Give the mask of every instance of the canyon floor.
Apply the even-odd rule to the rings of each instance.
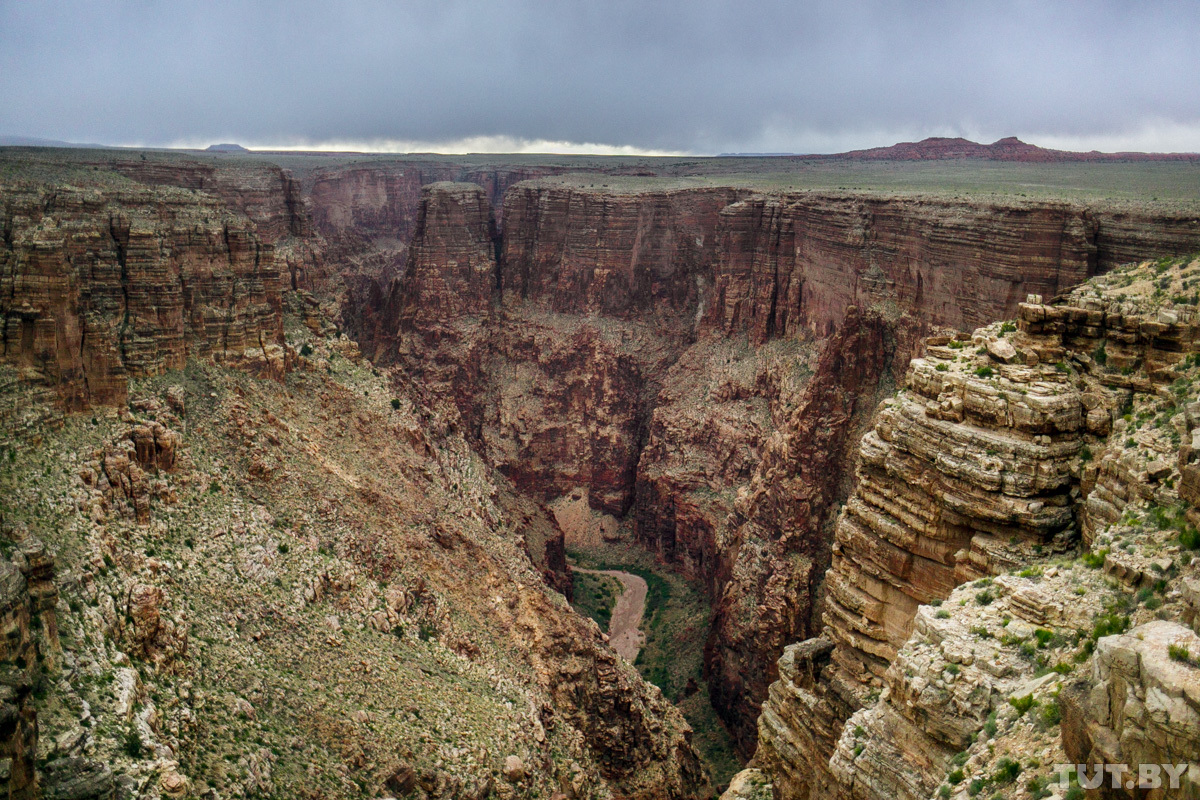
[[[1200,761],[1197,562],[1200,332],[1200,166],[1193,160],[1035,163],[960,159],[642,158],[236,154],[0,148],[0,794],[16,798],[206,797],[667,798],[738,797],[934,800],[1080,796],[1050,779],[1055,760]]]

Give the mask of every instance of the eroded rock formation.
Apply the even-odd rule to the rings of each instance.
[[[582,493],[593,509],[618,518],[631,512],[637,538],[706,586],[718,606],[707,662],[713,701],[747,753],[753,751],[755,719],[784,643],[815,632],[811,599],[830,559],[828,516],[849,491],[854,440],[880,387],[902,372],[922,333],[940,325],[960,326],[1012,314],[1027,292],[1057,294],[1098,269],[1100,224],[1085,209],[1065,204],[1015,202],[998,204],[834,195],[761,196],[731,190],[607,191],[557,179],[515,186],[506,196],[503,248],[497,266],[500,295],[486,300],[460,275],[469,258],[446,245],[456,237],[488,269],[489,226],[461,222],[485,219],[482,192],[428,190],[405,274],[397,280],[381,315],[380,342],[395,330],[398,361],[454,402],[486,456],[524,491],[545,502]],[[992,526],[997,541],[1014,500],[995,510],[966,509],[919,549],[920,560],[880,583],[909,587],[907,618],[934,586],[943,594],[964,578],[1009,562],[1002,548],[965,534]],[[926,432],[897,444],[907,459],[937,460],[933,449],[965,414],[994,422],[1006,415],[1009,396],[937,372],[932,362],[909,409],[896,409],[901,439],[929,401],[947,408]],[[1010,440],[982,448],[1021,459],[1020,474],[1043,462],[1068,459],[1079,445],[1029,446],[1021,438],[1082,430],[1083,416],[1057,407],[1056,390],[1037,385],[1029,413],[1018,412]],[[1032,505],[1029,541],[1051,540],[1066,517],[1050,476],[1011,488]],[[827,354],[813,375],[797,376],[795,365],[759,349],[774,341]],[[1016,396],[1024,382],[1058,382],[1050,361],[1017,377],[1008,392]],[[959,480],[987,486],[1010,480],[965,463]],[[429,292],[421,321],[398,310],[421,292]],[[935,506],[913,496],[878,502],[900,505]],[[909,633],[900,622],[888,646],[897,647]],[[847,557],[860,537],[847,524]],[[893,478],[874,452],[884,483]],[[860,603],[828,589],[853,609]],[[955,485],[940,492],[980,492]],[[860,303],[870,311],[846,317]]]
[[[1093,281],[1052,306],[1036,298],[1021,306],[1017,324],[994,325],[967,336],[934,338],[909,370],[905,390],[881,406],[874,430],[862,438],[859,485],[839,519],[832,567],[827,576],[823,637],[788,647],[759,722],[759,750],[754,760],[784,797],[922,798],[1010,785],[1024,769],[1037,789],[1050,784],[1046,763],[1180,763],[1197,751],[1188,736],[1166,736],[1158,726],[1170,718],[1181,732],[1194,728],[1195,710],[1185,697],[1200,681],[1188,663],[1194,560],[1196,514],[1185,477],[1192,462],[1192,432],[1200,421],[1192,405],[1197,328],[1187,289],[1200,264],[1183,259],[1127,269]],[[1069,551],[1080,539],[1091,552],[1078,562],[1049,556]],[[1058,689],[1079,663],[1091,680]]]
[[[266,373],[279,374],[285,369],[279,272],[272,247],[261,240],[250,221],[209,196],[195,192],[137,187],[87,189],[23,184],[6,188],[0,208],[3,247],[0,251],[0,316],[3,320],[0,360],[58,389],[71,407],[124,401],[127,378],[182,367],[188,357],[209,357],[222,362],[245,362]]]

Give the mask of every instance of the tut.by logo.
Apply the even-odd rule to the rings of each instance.
[[[1067,786],[1071,783],[1071,775],[1075,774],[1079,786],[1084,789],[1097,789],[1104,783],[1107,776],[1113,789],[1156,789],[1165,786],[1171,789],[1180,789],[1180,777],[1188,770],[1188,764],[1158,764],[1150,763],[1133,766],[1126,764],[1055,764],[1055,770],[1059,775],[1060,785]]]

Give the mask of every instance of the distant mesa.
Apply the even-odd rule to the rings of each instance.
[[[825,159],[846,160],[913,161],[954,160],[962,159],[1026,162],[1170,161],[1200,161],[1200,156],[1193,153],[1135,153],[1131,152],[1103,153],[1097,151],[1077,152],[1048,149],[1023,142],[1016,137],[1002,138],[991,144],[981,144],[962,138],[931,137],[917,142],[905,142],[889,146],[816,157]]]
[[[206,152],[244,153],[248,153],[251,151],[237,143],[221,143],[211,145],[206,148]]]

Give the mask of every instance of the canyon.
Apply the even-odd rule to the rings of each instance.
[[[700,588],[713,606],[704,644],[704,689],[742,757],[753,761],[731,788],[772,785],[778,797],[932,797],[956,764],[983,775],[992,757],[971,744],[1001,698],[1037,679],[1017,640],[1000,647],[1003,612],[1026,626],[1089,627],[1059,596],[1082,584],[1119,598],[1101,575],[1138,590],[1158,580],[1138,558],[1172,546],[1166,534],[1101,556],[1101,570],[1051,561],[1116,538],[1150,472],[1164,508],[1190,502],[1192,464],[1166,432],[1138,444],[1166,468],[1124,462],[1114,443],[1124,405],[1158,402],[1194,342],[1186,259],[1148,278],[1121,265],[1200,251],[1200,213],[1167,203],[771,186],[740,177],[723,181],[684,161],[481,163],[466,160],[39,151],[12,149],[0,174],[1,439],[11,454],[12,493],[41,515],[5,504],[5,539],[50,541],[78,609],[62,614],[73,637],[71,690],[42,719],[56,740],[23,733],[12,751],[11,796],[32,796],[33,752],[84,778],[97,751],[128,767],[139,762],[111,730],[80,737],[64,709],[102,705],[76,684],[110,665],[142,700],[122,713],[156,757],[161,794],[185,797],[192,780],[247,794],[263,782],[300,791],[292,744],[271,731],[287,681],[214,666],[227,658],[279,677],[317,670],[295,654],[319,648],[355,674],[354,709],[312,690],[313,737],[338,744],[319,770],[322,791],[340,795],[359,782],[403,796],[688,797],[713,793],[681,713],[569,608],[568,550],[594,539],[647,552]],[[1113,751],[1116,722],[1062,672],[1063,755]],[[424,719],[430,707],[454,708],[445,686],[469,686],[481,699],[462,718],[502,714],[508,731],[429,745],[445,724]],[[1194,568],[1179,560],[1162,592],[1169,618],[1129,622],[1165,642],[1189,618]],[[1123,630],[1088,654],[1114,694],[1133,683],[1116,651],[1149,647]],[[388,713],[368,675],[415,673],[423,700]],[[262,739],[217,767],[194,754],[219,731]],[[1191,704],[1169,659],[1154,674],[1169,696]],[[1166,761],[1195,742],[1164,746],[1148,731],[1136,746]],[[1154,299],[1113,299],[1117,292],[1161,280],[1169,282]],[[225,698],[204,670],[233,673],[238,695]],[[963,643],[966,630],[990,630],[987,657]],[[413,667],[399,668],[380,637],[397,640]],[[938,614],[962,598],[972,625]],[[278,620],[306,620],[276,645]],[[205,557],[220,567],[211,588],[200,575]],[[935,649],[964,676],[947,682]],[[1046,682],[1025,693],[1048,705]],[[1029,734],[1006,718],[1005,737]],[[398,740],[408,755],[382,756]]]

